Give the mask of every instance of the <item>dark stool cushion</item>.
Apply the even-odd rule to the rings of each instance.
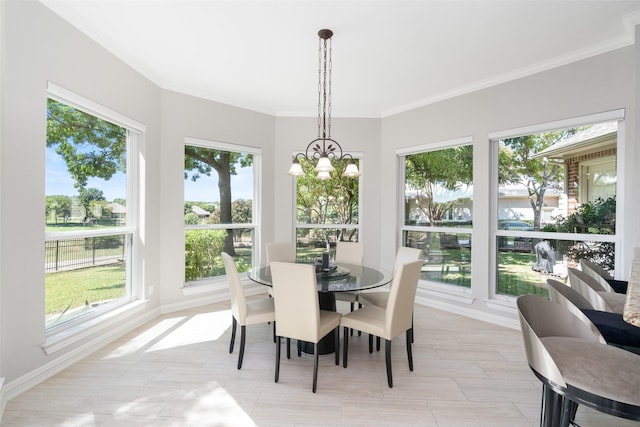
[[[619,293],[626,294],[628,285],[628,281],[618,280],[612,279],[608,279],[606,280],[616,293]]]
[[[613,344],[632,347],[640,347],[640,328],[627,323],[623,318],[621,314],[592,310],[584,309],[583,312],[594,324],[608,343]]]

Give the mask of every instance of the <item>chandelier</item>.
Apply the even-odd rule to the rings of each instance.
[[[331,138],[331,72],[332,68],[331,53],[331,39],[333,32],[328,29],[321,29],[318,33],[319,38],[318,91],[318,136],[308,144],[305,151],[295,155],[288,174],[294,176],[300,176],[305,174],[299,160],[303,158],[311,162],[315,162],[314,170],[318,173],[317,178],[322,180],[331,179],[331,174],[335,169],[330,160],[336,160],[350,159],[342,176],[349,177],[359,177],[360,173],[352,155],[344,152],[338,142]]]

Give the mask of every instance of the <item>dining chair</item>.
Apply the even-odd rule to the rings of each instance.
[[[362,243],[354,242],[338,241],[336,244],[335,262],[354,265],[362,265],[364,262],[364,246]],[[358,304],[358,292],[337,292],[335,295],[336,301],[342,301],[350,304],[350,311],[354,311],[356,302]],[[353,335],[353,329],[350,334]]]
[[[580,259],[579,264],[581,272],[582,271],[588,275],[593,279],[606,291],[611,292],[615,292],[606,279],[614,279],[605,269],[594,263],[584,259]]]
[[[612,312],[622,314],[624,309],[624,305],[626,301],[626,295],[607,291],[595,280],[590,276],[584,272],[569,266],[568,270],[568,279],[571,287],[577,291],[593,305],[596,310]]]
[[[364,306],[370,305],[374,305],[379,307],[386,308],[389,295],[389,290],[385,289],[386,290],[372,291],[366,291],[358,293],[358,302]],[[404,246],[398,249],[394,262],[393,273],[398,269],[400,265],[410,262],[422,259],[423,250]],[[412,343],[414,338],[413,333],[413,326],[411,329],[411,335]],[[379,351],[379,339],[377,342],[377,348]]]
[[[339,329],[341,314],[334,311],[320,310],[319,303],[315,269],[314,265],[279,262],[272,262],[270,265],[273,284],[276,326],[276,355],[275,382],[279,382],[280,356],[280,345],[282,337],[313,343],[314,353],[314,363],[312,391],[316,393],[319,356],[318,343],[321,339],[333,331],[335,335],[335,364],[339,366]]]
[[[271,242],[266,244],[266,248],[267,264],[275,261],[290,262],[296,262],[296,253],[295,242],[284,241],[282,242]]]
[[[229,353],[233,352],[235,340],[237,323],[241,327],[240,345],[237,369],[241,369],[244,355],[246,336],[246,326],[261,323],[275,322],[275,310],[273,299],[267,298],[248,301],[245,296],[242,284],[233,258],[225,252],[221,252],[227,278],[229,284],[232,318],[232,330]],[[274,324],[274,334],[275,332],[275,323]]]
[[[281,242],[273,242],[267,243],[266,247],[266,251],[267,265],[274,261],[291,262],[296,262],[296,253],[295,242],[283,241]],[[268,290],[269,295],[272,296],[272,289],[271,286]]]
[[[545,427],[566,426],[572,423],[578,404],[615,416],[640,421],[640,395],[639,391],[640,377],[640,356],[636,354],[606,344],[602,336],[564,307],[546,298],[533,295],[523,295],[517,298],[517,306],[528,365],[536,376],[543,383],[540,425]]]
[[[547,279],[547,285],[550,299],[556,302],[564,307],[592,328],[596,328],[604,338],[607,344],[617,346],[636,353],[640,353],[640,328],[632,325],[626,322],[621,314],[596,310],[591,303],[573,288],[555,279]]]
[[[611,292],[625,293],[628,285],[628,281],[618,280],[614,279],[608,271],[591,261],[583,259],[580,259],[579,263],[581,271],[583,271],[595,279],[602,287]]]
[[[395,271],[390,290],[388,301],[385,308],[371,305],[343,315],[340,324],[344,329],[344,342],[343,365],[346,369],[348,362],[348,353],[349,339],[348,329],[355,329],[369,334],[369,352],[372,353],[372,342],[373,336],[380,337],[385,340],[385,356],[388,385],[391,389],[393,385],[391,358],[391,341],[405,331],[408,362],[410,371],[413,371],[412,346],[411,339],[412,315],[417,285],[423,262],[419,260],[403,264]]]

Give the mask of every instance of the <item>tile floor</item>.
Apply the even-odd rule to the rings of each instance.
[[[320,356],[317,394],[311,392],[313,359],[309,356],[296,357],[294,348],[291,360],[282,359],[279,384],[273,383],[275,352],[269,325],[249,326],[243,370],[236,370],[239,339],[233,354],[229,354],[230,314],[227,304],[222,303],[161,316],[7,403],[1,426],[10,426],[361,426],[464,426],[509,427],[538,425],[541,387],[527,365],[519,332],[435,309],[417,306],[415,312],[414,372],[408,370],[403,335],[393,342],[394,389],[387,387],[383,351],[369,354],[367,336],[350,338],[349,367],[335,366],[333,355]],[[579,408],[577,422],[582,426],[636,426],[640,424]]]

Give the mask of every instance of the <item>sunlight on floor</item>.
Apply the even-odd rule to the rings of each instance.
[[[212,419],[216,419],[216,425],[225,426],[242,426],[251,427],[256,425],[250,417],[230,394],[222,387],[219,386],[217,388],[202,396],[193,406],[190,410],[185,411],[184,416],[188,425],[196,425],[200,422],[205,423],[210,423]]]
[[[195,315],[185,320],[171,331],[163,338],[148,349],[147,351],[155,351],[182,346],[217,340],[231,325],[231,314],[230,310],[219,311]]]
[[[180,316],[164,319],[106,355],[103,359],[110,359],[122,357],[132,354],[138,351],[155,351],[209,341],[216,340],[231,326],[231,314],[229,309],[220,311],[200,314],[189,316]]]

